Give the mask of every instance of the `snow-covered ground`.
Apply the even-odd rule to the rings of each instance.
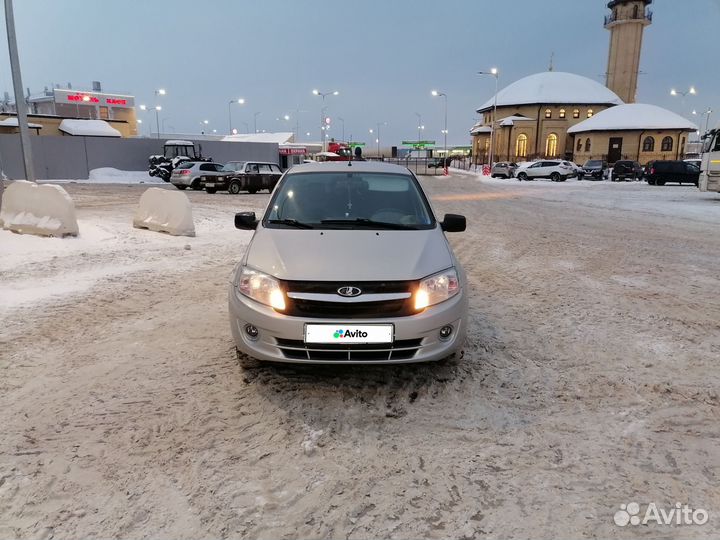
[[[145,171],[126,171],[108,167],[104,167],[90,170],[88,179],[65,179],[45,180],[41,183],[84,183],[99,184],[103,183],[122,184],[155,184],[168,185],[160,177],[152,177]]]
[[[319,368],[264,365],[243,371],[235,360],[226,309],[227,280],[251,235],[233,228],[234,212],[263,209],[269,196],[190,193],[198,236],[186,239],[132,228],[132,215],[144,185],[66,184],[76,204],[81,236],[63,240],[0,234],[0,538],[290,538],[613,538],[624,532],[612,523],[621,503],[655,501],[671,509],[676,500],[710,510],[710,524],[682,528],[686,538],[716,538],[720,457],[717,450],[720,331],[720,197],[690,187],[487,179],[454,172],[450,177],[421,178],[438,214],[459,213],[468,216],[467,232],[448,235],[469,279],[470,307],[468,337],[463,358],[427,365]],[[680,527],[645,527],[629,532],[651,537],[679,537]]]

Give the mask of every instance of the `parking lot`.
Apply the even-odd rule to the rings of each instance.
[[[245,371],[237,365],[227,321],[227,280],[251,235],[233,228],[233,212],[262,209],[269,195],[186,192],[193,204],[197,237],[177,238],[131,228],[132,212],[145,186],[66,184],[78,210],[81,238],[64,240],[22,237],[0,230],[0,351],[0,537],[353,538],[592,537],[717,538],[720,503],[720,377],[716,366],[720,357],[720,196],[684,186],[632,183],[490,180],[456,172],[452,176],[421,179],[437,212],[466,214],[469,230],[448,236],[471,282],[470,327],[463,357],[432,364],[350,367],[262,366]],[[631,500],[671,507],[679,500],[710,511],[706,526],[622,528],[613,524],[613,514]]]

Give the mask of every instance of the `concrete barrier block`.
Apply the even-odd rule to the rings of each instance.
[[[139,228],[181,236],[195,236],[195,231],[190,201],[184,193],[160,188],[149,188],[142,195],[137,209],[134,216],[133,226]]]
[[[2,206],[0,210],[0,223],[4,229],[24,234],[61,237],[69,235],[77,236],[79,232],[73,200],[60,185],[46,184],[39,185],[33,182],[18,180],[9,185],[5,190],[2,199]]]

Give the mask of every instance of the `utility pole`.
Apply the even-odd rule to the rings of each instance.
[[[5,14],[8,44],[16,107],[18,123],[26,180],[35,182],[35,175],[32,161],[30,135],[29,128],[27,122],[27,107],[23,91],[15,28],[12,0],[5,0]]]

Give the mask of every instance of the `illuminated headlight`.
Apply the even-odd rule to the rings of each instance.
[[[420,281],[419,287],[415,294],[415,310],[421,310],[429,306],[437,304],[455,296],[460,291],[460,285],[456,270],[453,267],[437,274],[432,275]]]
[[[238,292],[254,300],[266,305],[270,306],[279,311],[283,311],[286,306],[283,292],[278,281],[274,278],[266,274],[244,266],[238,274],[235,285]]]

